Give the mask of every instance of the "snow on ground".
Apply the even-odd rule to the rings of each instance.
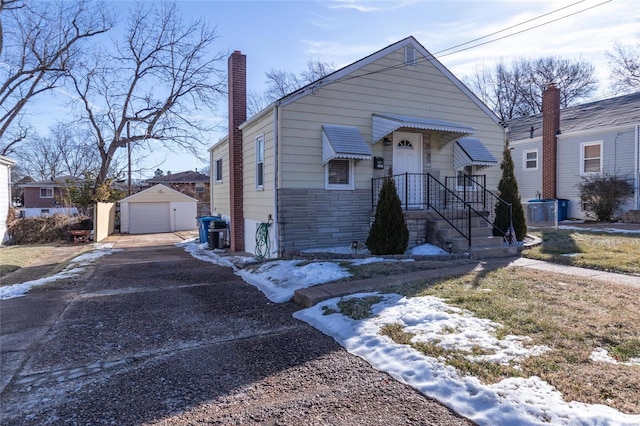
[[[640,233],[640,230],[636,229],[611,228],[590,228],[580,227],[568,225],[562,225],[558,224],[558,229],[567,230],[573,230],[585,232],[596,232],[619,233],[628,233],[632,234],[636,233]]]
[[[525,357],[538,355],[549,349],[543,346],[528,347],[528,336],[509,336],[500,340],[495,337],[499,324],[475,316],[468,312],[446,304],[443,300],[431,297],[406,298],[393,294],[384,294],[381,302],[373,306],[374,317],[363,320],[353,320],[341,314],[324,315],[323,306],[337,311],[338,298],[325,301],[313,307],[297,311],[294,316],[332,337],[349,352],[365,359],[375,368],[388,373],[398,380],[437,400],[480,425],[544,425],[553,424],[576,425],[640,425],[640,415],[626,415],[608,406],[564,401],[561,394],[549,384],[537,377],[507,379],[493,385],[485,385],[473,376],[461,377],[453,367],[447,365],[441,360],[423,355],[409,346],[396,344],[389,338],[378,334],[384,324],[401,324],[407,332],[415,333],[414,341],[432,341],[443,347],[468,352],[468,358],[502,363],[516,363]],[[246,281],[260,289],[271,301],[285,301],[290,299],[296,289],[335,280],[348,273],[338,266],[345,261],[360,264],[397,260],[369,257],[364,259],[315,262],[293,261],[268,261],[255,268],[234,269]],[[206,249],[206,245],[191,244],[184,244],[185,249],[203,260],[225,265],[256,261],[252,258],[222,257]],[[446,254],[438,248],[428,246],[419,248],[411,253],[416,256],[426,253],[437,255]],[[610,358],[606,352],[594,351],[594,361],[603,361]],[[332,248],[332,253],[351,253],[351,247]],[[472,355],[471,348],[483,348],[484,355]],[[365,297],[373,295],[364,293],[346,297]],[[323,249],[316,251],[329,252]]]
[[[39,279],[16,284],[7,286],[0,287],[0,301],[23,296],[33,288],[39,286],[60,280],[70,278],[78,275],[83,272],[86,268],[102,256],[109,255],[116,251],[120,251],[122,249],[113,249],[113,244],[109,244],[93,243],[93,250],[84,253],[72,259],[64,270],[56,274]]]
[[[373,307],[373,317],[363,320],[354,320],[340,314],[324,315],[324,306],[337,311],[338,297],[294,313],[294,317],[304,321],[333,338],[348,351],[365,359],[376,369],[386,372],[401,382],[408,384],[427,396],[435,399],[480,425],[545,425],[549,424],[582,425],[599,425],[603,424],[640,425],[640,415],[627,415],[607,406],[564,401],[561,394],[550,385],[537,377],[506,379],[496,384],[486,385],[473,376],[460,376],[454,368],[435,358],[426,356],[406,345],[395,344],[390,338],[379,334],[383,324],[399,324],[405,327],[405,331],[415,333],[414,341],[441,341],[438,345],[468,352],[475,345],[489,351],[490,355],[476,356],[468,355],[470,359],[482,359],[500,363],[515,362],[527,356],[535,356],[549,349],[541,346],[527,348],[520,343],[527,340],[526,336],[509,336],[502,340],[495,339],[494,331],[499,325],[474,316],[467,312],[447,305],[441,300],[430,297],[405,298],[398,295],[380,295],[384,299]],[[364,297],[373,295],[368,293],[349,297]]]

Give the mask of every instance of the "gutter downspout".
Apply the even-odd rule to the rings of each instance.
[[[272,251],[273,252],[277,253],[277,257],[281,257],[280,248],[280,242],[281,240],[279,232],[280,232],[279,225],[280,221],[278,205],[279,197],[278,198],[279,162],[278,152],[279,142],[279,117],[280,101],[278,100],[273,106],[274,116],[274,211],[273,215],[274,219],[273,228],[274,226],[273,233],[275,239]]]
[[[635,130],[635,210],[640,210],[640,124],[637,124]]]

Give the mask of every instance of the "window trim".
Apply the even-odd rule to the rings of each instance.
[[[255,138],[255,145],[256,149],[255,154],[255,185],[256,189],[260,190],[264,190],[265,168],[265,140],[264,133],[260,135]],[[260,159],[260,153],[262,158]],[[260,165],[262,166],[260,169]]]
[[[325,190],[355,190],[355,185],[354,181],[355,177],[354,165],[355,163],[353,159],[338,158],[334,158],[326,163],[324,167],[325,171]],[[346,161],[348,164],[348,176],[349,182],[346,184],[329,184],[329,165],[335,161]]]
[[[580,175],[588,175],[602,173],[603,169],[603,141],[593,141],[591,142],[584,142],[580,144]],[[599,156],[599,171],[585,171],[585,162],[588,158],[585,157],[585,151],[586,147],[591,146],[595,146],[599,146],[600,155]],[[590,159],[594,159],[597,157],[589,158]]]
[[[536,147],[536,149],[533,149],[523,150],[523,162],[522,167],[523,171],[535,171],[539,170],[539,151]],[[528,159],[526,155],[530,153],[534,153],[536,154],[535,163],[535,167],[527,167],[529,161],[534,161]]]
[[[39,189],[40,198],[42,198],[49,199],[54,198],[54,192],[55,192],[53,187],[45,187]],[[46,195],[43,196],[43,190],[47,191],[46,192]],[[51,195],[47,195],[49,194],[49,191]]]
[[[223,157],[221,156],[214,159],[214,180],[216,184],[219,184],[223,182]]]

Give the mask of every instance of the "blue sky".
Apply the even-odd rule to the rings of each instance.
[[[631,45],[636,43],[640,34],[640,0],[500,1],[439,1],[433,0],[379,1],[342,0],[332,1],[246,1],[178,0],[178,5],[188,19],[201,17],[218,30],[217,49],[225,51],[241,50],[247,57],[247,89],[262,92],[265,88],[265,72],[272,69],[299,72],[304,70],[309,59],[318,60],[342,67],[408,36],[413,36],[459,78],[472,74],[475,67],[482,64],[490,66],[501,60],[508,61],[520,57],[533,58],[552,55],[591,61],[596,67],[601,81],[601,96],[606,96],[608,68],[605,52],[613,49],[615,42]],[[564,10],[482,40],[482,42],[504,36],[569,15],[574,15],[543,26],[490,43],[448,55],[437,55],[441,51],[549,13],[566,6]],[[170,153],[158,153],[147,160],[162,169],[177,172],[202,167],[204,161]],[[218,109],[219,117],[212,118],[219,122],[225,122],[226,104],[222,102]],[[131,2],[120,1],[112,3],[125,13]],[[210,143],[216,142],[226,131],[211,134]]]

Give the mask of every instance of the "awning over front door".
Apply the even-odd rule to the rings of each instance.
[[[454,147],[454,168],[457,170],[461,169],[466,166],[475,166],[488,167],[497,165],[497,160],[479,139],[466,137],[455,142]]]
[[[464,126],[457,124],[435,119],[422,118],[385,114],[378,114],[374,113],[372,116],[372,144],[376,143],[389,134],[394,131],[402,128],[426,130],[437,131],[440,135],[440,140],[443,145],[456,139],[476,133],[473,128]]]
[[[323,165],[335,158],[348,159],[360,159],[371,160],[371,149],[362,136],[357,128],[352,126],[345,126],[322,124],[322,145]]]

